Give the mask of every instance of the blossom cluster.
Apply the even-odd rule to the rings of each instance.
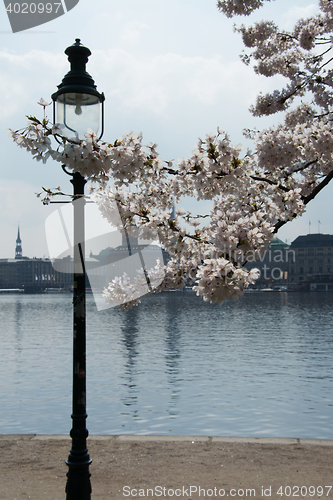
[[[139,305],[140,301],[138,297],[145,295],[148,291],[152,292],[156,292],[158,287],[154,283],[160,283],[164,277],[164,267],[158,259],[154,268],[147,270],[138,269],[136,276],[132,279],[125,273],[120,277],[114,278],[104,290],[103,295],[107,303],[111,306],[121,305],[126,309]]]
[[[242,25],[236,29],[242,36],[243,44],[252,51],[241,56],[246,65],[254,61],[254,70],[259,74],[269,77],[276,75],[281,75],[287,79],[286,85],[281,89],[265,95],[259,94],[256,104],[251,108],[254,115],[259,116],[273,114],[279,111],[287,110],[296,99],[307,96],[306,100],[312,104],[316,110],[315,116],[329,112],[332,104],[332,71],[329,67],[332,55],[333,3],[329,0],[319,0],[319,13],[306,19],[300,19],[291,31],[282,30],[272,21],[261,21],[249,26]],[[240,9],[242,14],[246,14],[246,10],[253,10],[260,7],[262,2],[255,0],[231,0],[224,2],[220,2],[220,9],[226,13],[231,9],[230,5],[235,5],[234,10],[229,12],[238,13],[235,9]]]
[[[218,0],[217,5],[220,11],[224,13],[228,17],[232,17],[235,15],[244,15],[246,16],[250,14],[255,10],[262,6],[264,0]],[[265,1],[271,1],[267,0]]]

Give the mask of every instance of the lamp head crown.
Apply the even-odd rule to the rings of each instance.
[[[82,93],[93,95],[99,98],[100,102],[103,102],[105,98],[104,94],[98,92],[94,80],[86,70],[86,65],[91,54],[90,49],[84,46],[81,42],[79,38],[76,38],[74,44],[70,46],[64,51],[67,56],[70,63],[70,70],[64,77],[62,81],[58,86],[58,90],[52,95],[52,99],[56,101],[59,95],[70,93]]]

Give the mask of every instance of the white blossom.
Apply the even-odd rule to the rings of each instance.
[[[52,101],[48,102],[42,98],[40,98],[40,99],[37,103],[43,107],[44,108],[50,105]]]

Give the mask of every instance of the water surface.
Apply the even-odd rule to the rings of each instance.
[[[174,292],[144,297],[140,306],[128,311],[116,308],[98,312],[90,295],[87,300],[87,426],[91,434],[157,434],[298,437],[333,439],[333,394],[332,390],[333,332],[332,293],[250,293],[238,302],[227,302],[223,306],[207,304],[191,293]],[[35,433],[44,434],[67,433],[71,426],[72,323],[72,299],[70,295],[2,295],[0,299],[0,406],[0,433]]]

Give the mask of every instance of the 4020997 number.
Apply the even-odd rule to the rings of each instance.
[[[61,2],[56,3],[54,2],[41,2],[37,3],[33,2],[25,2],[21,4],[16,2],[17,3],[9,3],[6,8],[6,11],[11,14],[44,14],[42,13],[51,14],[57,14],[58,10],[62,6]]]
[[[289,497],[304,497],[311,496],[309,497],[315,496],[320,497],[324,496],[327,497],[332,489],[332,486],[290,486],[280,486],[277,491],[277,495]]]

